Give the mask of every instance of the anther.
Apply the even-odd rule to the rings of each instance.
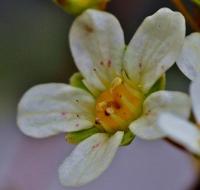
[[[120,77],[116,77],[112,82],[111,84],[113,88],[120,85],[122,83],[122,79]]]
[[[98,125],[100,124],[100,119],[98,118],[95,119],[95,124]]]
[[[97,106],[101,111],[105,110],[105,109],[107,105],[106,101],[103,101],[99,103],[98,102]]]
[[[105,112],[109,115],[113,114],[114,113],[114,109],[110,107],[106,108]]]
[[[122,79],[119,77],[117,77],[112,81],[111,86],[112,86],[110,90],[112,94],[112,92],[117,86],[118,86],[122,84]]]

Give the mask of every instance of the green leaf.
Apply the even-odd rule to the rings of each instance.
[[[164,73],[156,82],[151,88],[147,94],[147,96],[150,95],[150,94],[160,90],[164,90],[166,86],[166,77]]]
[[[66,141],[71,144],[77,144],[84,140],[92,135],[96,133],[103,132],[98,129],[99,128],[94,127],[92,128],[76,132],[67,133],[65,136]]]
[[[129,129],[126,133],[125,131],[125,133],[122,140],[121,145],[122,146],[127,146],[128,145],[134,140],[135,136]]]

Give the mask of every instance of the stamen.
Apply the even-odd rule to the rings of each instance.
[[[124,131],[128,129],[128,124],[132,121],[136,119],[141,114],[142,108],[143,99],[143,95],[139,89],[129,85],[119,77],[116,77],[112,82],[110,88],[99,95],[97,99],[96,108],[96,122],[97,128],[99,125],[103,127],[107,132],[112,133],[116,132],[118,130],[124,130]]]
[[[106,101],[103,101],[97,104],[98,109],[102,110],[102,111],[106,108],[107,104]]]
[[[106,111],[105,112],[110,115],[114,113],[114,109],[110,107],[106,108]]]
[[[122,79],[120,77],[116,77],[112,82],[111,84],[112,88],[110,89],[112,89],[118,86],[122,83]]]

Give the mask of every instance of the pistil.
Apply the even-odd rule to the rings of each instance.
[[[110,88],[100,94],[101,95],[97,98],[96,107],[96,123],[97,127],[101,127],[108,132],[112,133],[117,131],[120,130],[126,131],[130,122],[138,118],[142,111],[143,95],[141,91],[138,88],[131,86],[124,81],[120,77],[116,77],[112,82]]]

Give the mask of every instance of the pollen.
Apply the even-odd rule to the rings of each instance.
[[[131,86],[131,85],[125,82],[122,78],[118,77],[116,77],[112,82],[110,87],[99,95],[96,102],[96,126],[99,127],[103,128],[106,132],[113,133],[119,130],[124,131],[128,130],[128,127],[131,122],[135,120],[141,115],[144,96],[142,92],[140,91],[138,87]]]

